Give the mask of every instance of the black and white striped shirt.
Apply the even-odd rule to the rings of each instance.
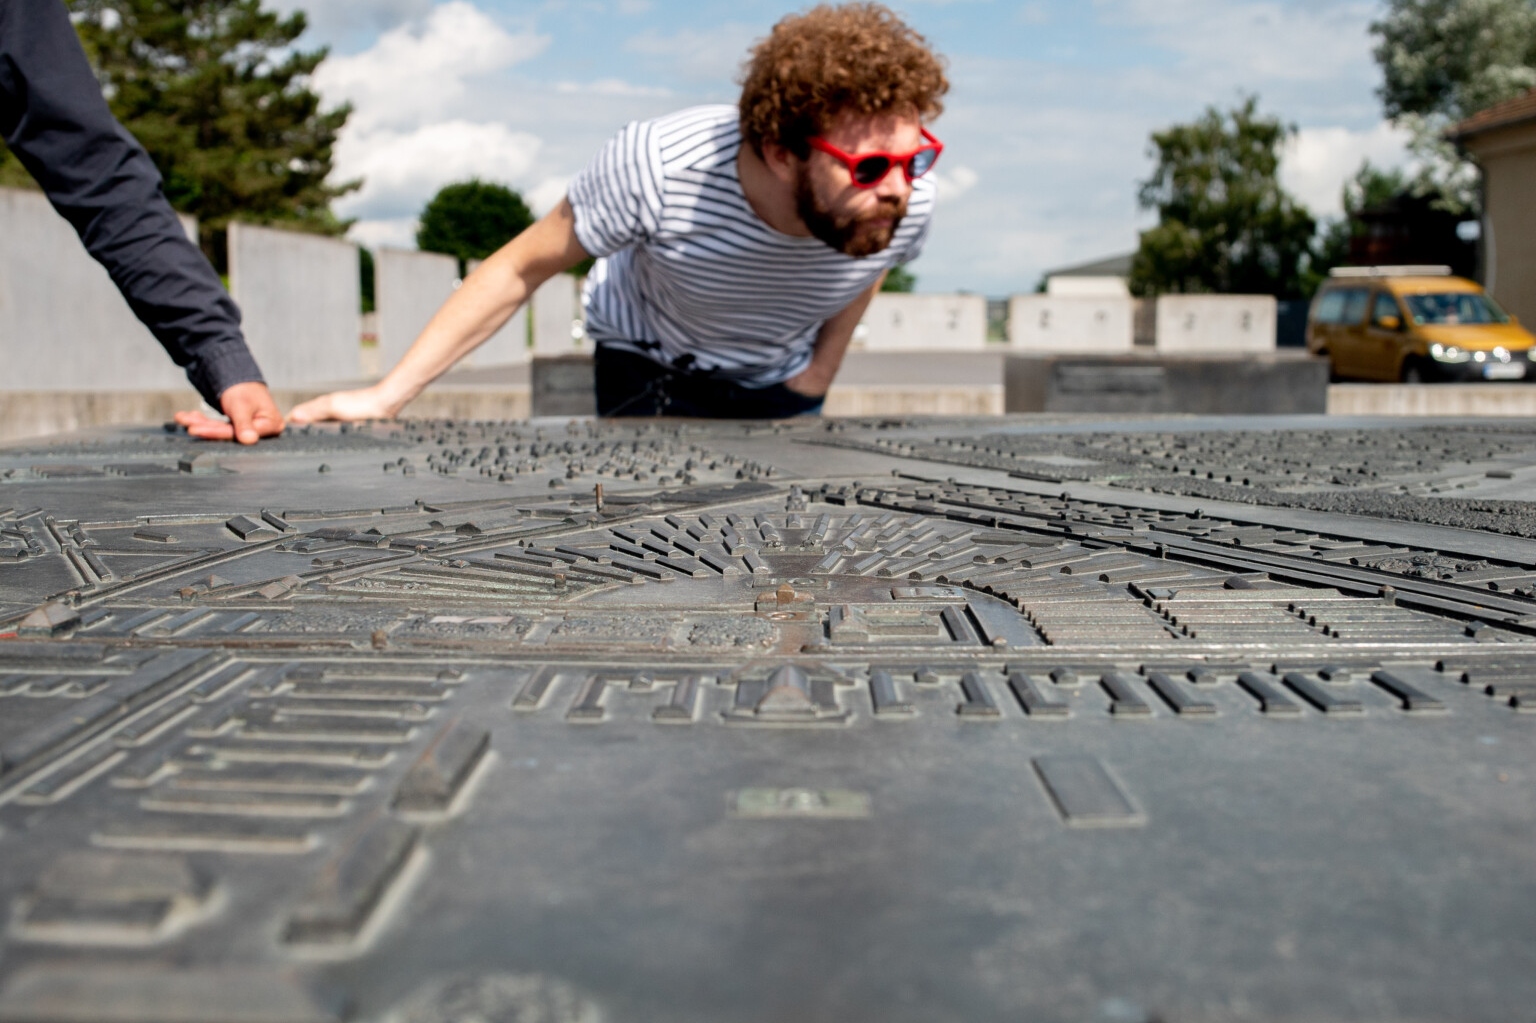
[[[916,180],[906,214],[887,250],[862,259],[846,256],[814,238],[785,236],[761,220],[745,199],[736,170],[741,140],[737,109],[719,105],[691,108],[652,121],[631,123],[606,145],[568,188],[577,238],[590,254],[601,257],[588,278],[583,300],[588,335],[598,343],[637,352],[659,362],[698,372],[711,372],[751,387],[767,386],[792,377],[807,366],[820,325],[847,306],[885,270],[916,257],[927,235],[936,192],[929,178]]]

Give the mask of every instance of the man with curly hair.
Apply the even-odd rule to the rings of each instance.
[[[948,86],[942,63],[924,39],[879,3],[819,7],[780,21],[751,53],[738,106],[697,107],[624,128],[574,181],[564,202],[486,261],[438,312],[397,366],[372,388],[327,395],[294,409],[292,421],[389,417],[507,321],[543,281],[591,256],[599,257],[583,293],[588,333],[594,340],[598,414],[771,418],[818,412],[856,326],[889,268],[916,257],[927,234],[935,199],[932,180],[924,177],[943,148],[923,126],[940,113]]]

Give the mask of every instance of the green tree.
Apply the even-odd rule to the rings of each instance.
[[[420,250],[447,254],[458,258],[462,273],[467,262],[486,258],[531,225],[534,218],[521,196],[507,186],[474,180],[446,185],[428,202],[421,215],[416,240]]]
[[[1224,114],[1212,106],[1195,122],[1153,133],[1151,153],[1158,161],[1152,175],[1139,189],[1140,204],[1159,213],[1159,225],[1143,233],[1132,267],[1130,286],[1138,296],[1175,292],[1253,293],[1289,298],[1303,295],[1316,221],[1279,186],[1280,147],[1296,129],[1258,114],[1256,97]]]
[[[897,265],[889,270],[885,277],[880,290],[889,293],[910,293],[915,289],[916,277],[903,265]]]
[[[1444,137],[1449,126],[1483,108],[1519,95],[1536,85],[1536,0],[1389,0],[1385,16],[1370,28],[1377,41],[1373,54],[1384,75],[1379,92],[1387,116],[1411,134],[1410,150],[1420,169],[1410,184],[1416,197],[1434,196],[1435,207],[1453,213],[1475,212],[1479,205],[1477,172]]]

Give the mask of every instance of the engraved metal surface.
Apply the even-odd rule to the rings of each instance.
[[[1536,986],[1536,429],[1527,425],[1235,419],[1019,419],[562,423],[409,422],[299,431],[247,451],[136,429],[0,450],[0,1020],[243,1021],[378,1020],[1505,1020],[1527,1018]]]

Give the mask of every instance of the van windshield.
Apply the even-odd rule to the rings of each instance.
[[[1411,316],[1417,325],[1475,325],[1508,323],[1508,316],[1486,295],[1478,293],[1442,293],[1438,294],[1418,294],[1402,296]]]

